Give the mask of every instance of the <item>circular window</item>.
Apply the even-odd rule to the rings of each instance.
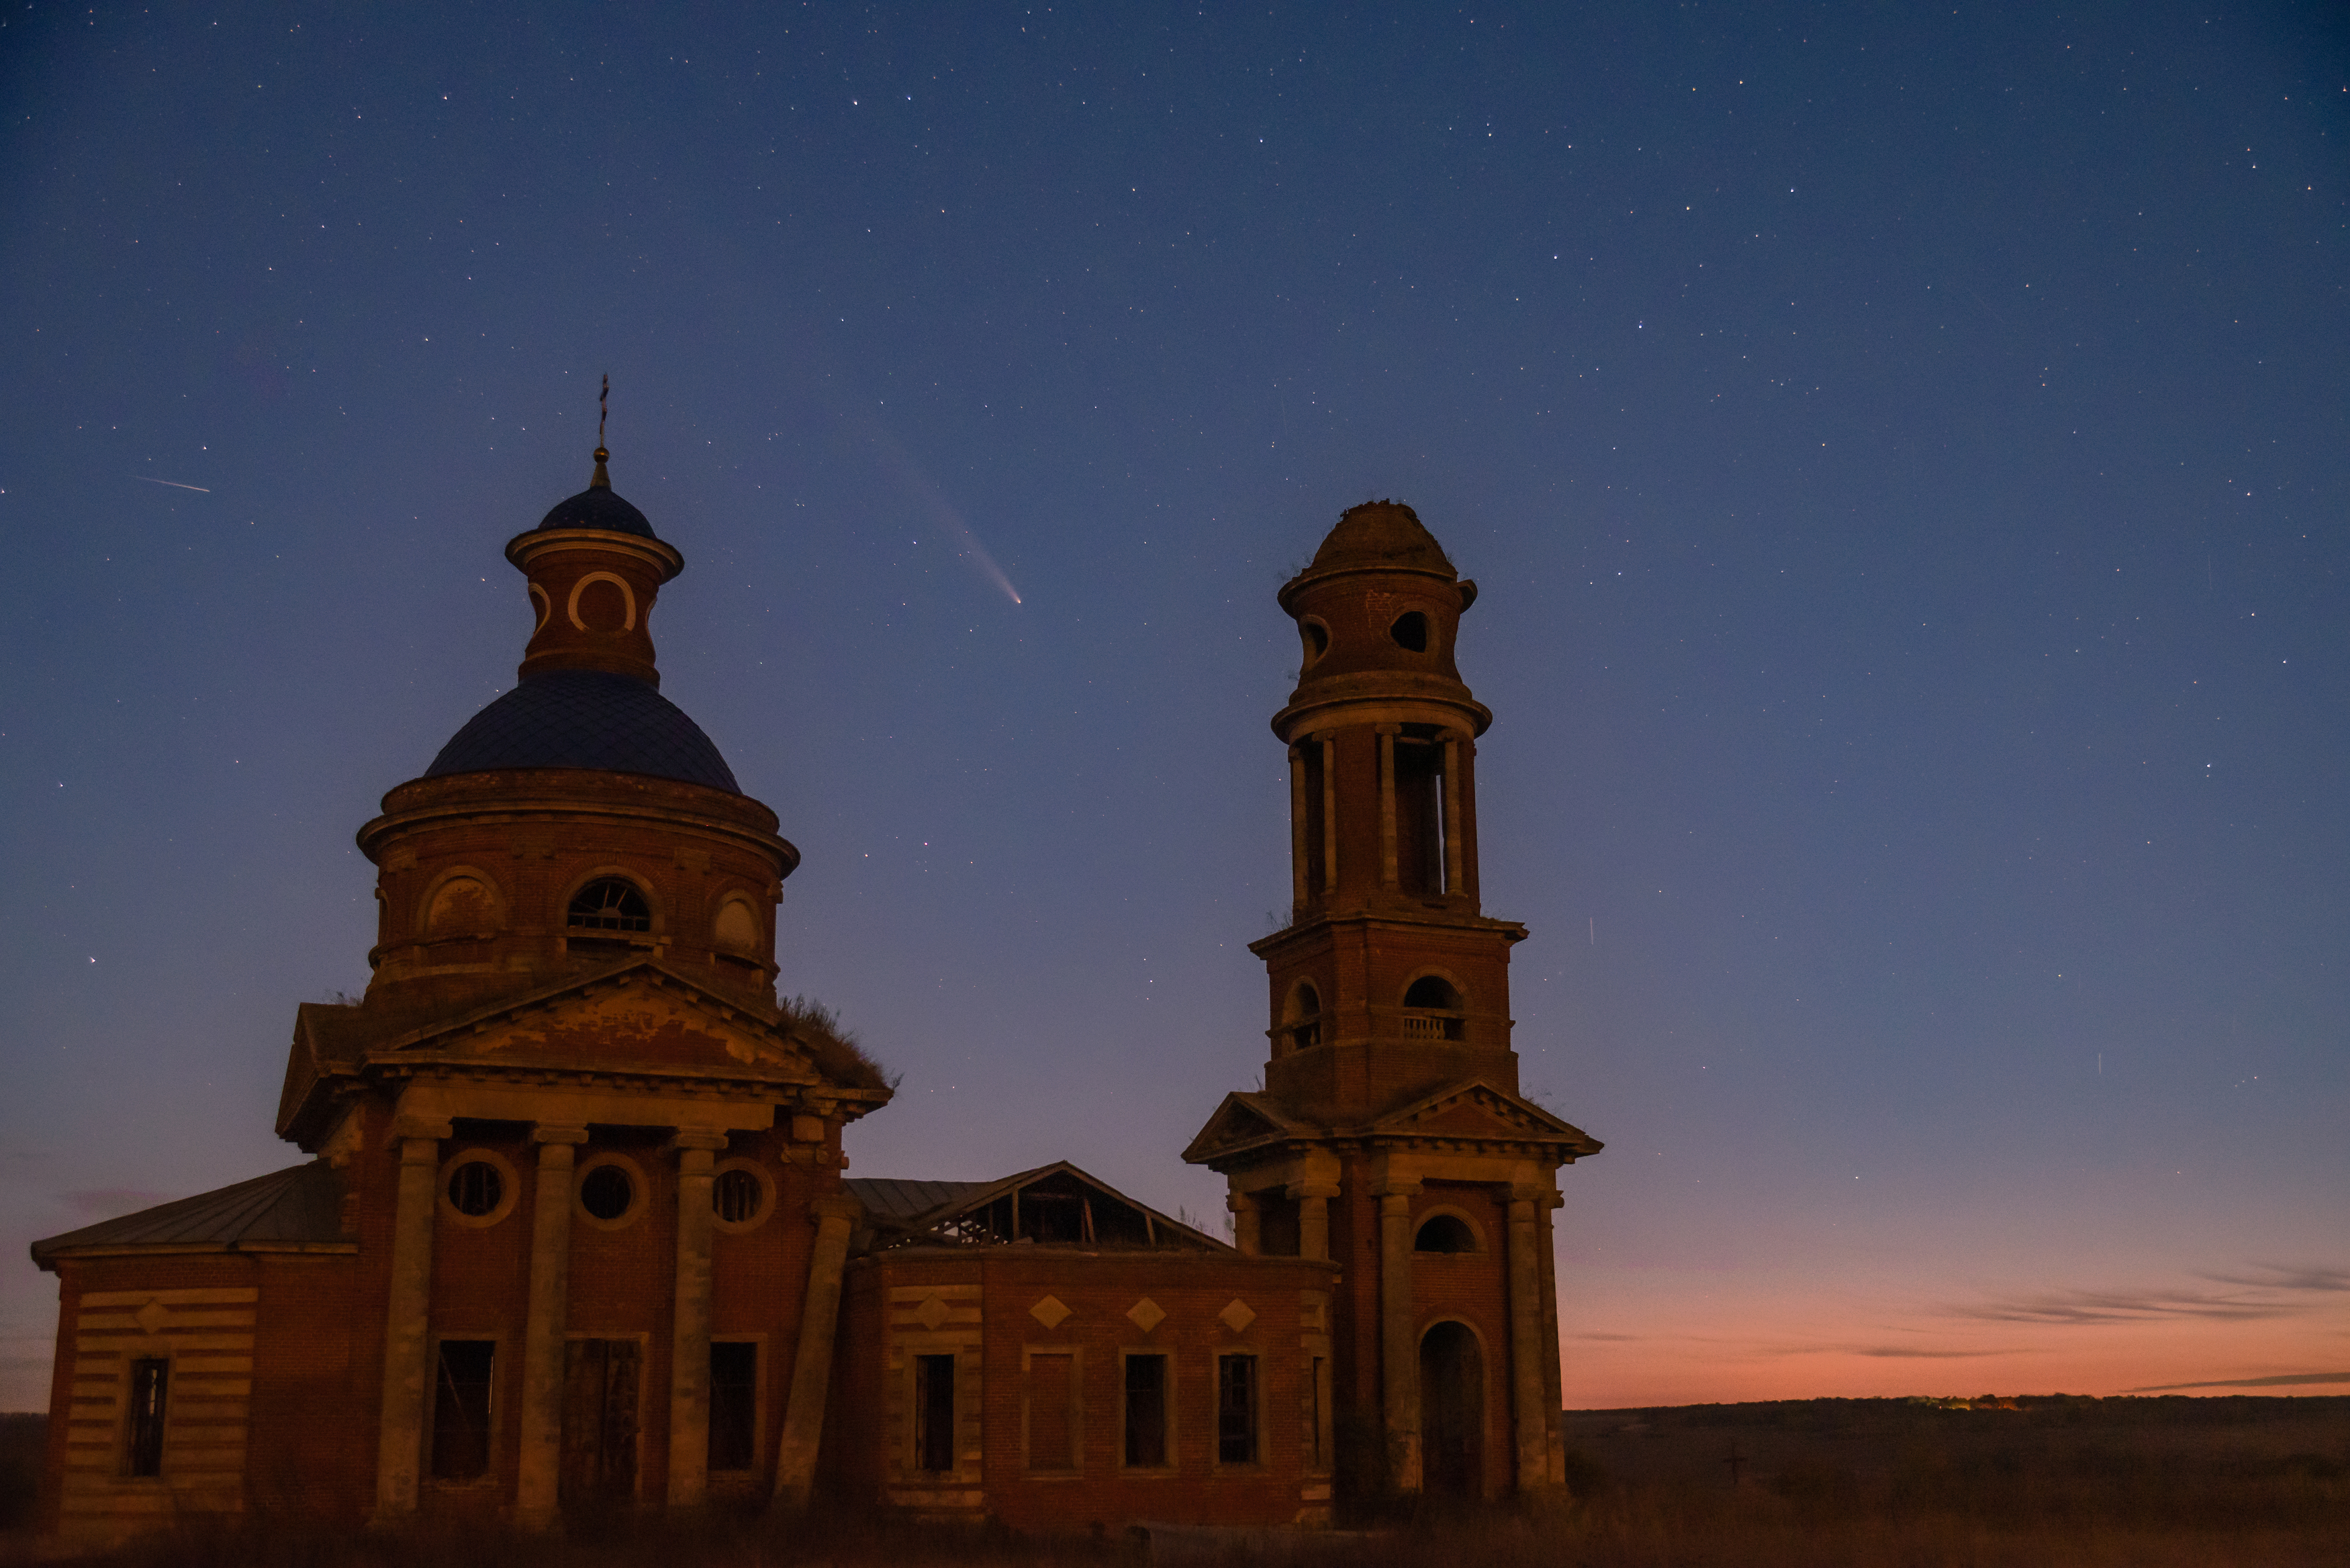
[[[626,1217],[635,1201],[635,1184],[625,1168],[616,1164],[602,1164],[592,1168],[582,1179],[579,1189],[579,1202],[590,1216],[608,1222],[617,1221]]]
[[[515,1207],[521,1189],[514,1168],[506,1158],[490,1149],[476,1147],[462,1150],[442,1164],[439,1174],[438,1204],[442,1218],[463,1227],[484,1228],[501,1221]]]
[[[504,1180],[496,1168],[486,1160],[475,1159],[463,1162],[451,1174],[448,1184],[448,1200],[459,1213],[473,1218],[487,1217],[497,1209],[504,1196]]]
[[[1326,626],[1319,619],[1306,618],[1298,623],[1304,648],[1304,661],[1309,667],[1320,659],[1327,651],[1330,636]]]
[[[1425,615],[1419,611],[1409,611],[1398,618],[1389,628],[1390,638],[1400,647],[1415,653],[1426,652],[1429,644],[1429,623]]]
[[[764,1185],[752,1169],[737,1167],[720,1171],[712,1183],[712,1210],[718,1220],[728,1225],[747,1225],[759,1218],[765,1207],[766,1196]]]
[[[588,884],[573,896],[567,909],[567,926],[574,929],[631,931],[650,931],[652,923],[650,909],[641,892],[632,884],[619,877],[603,877]]]

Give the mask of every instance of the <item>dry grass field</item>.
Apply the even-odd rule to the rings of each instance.
[[[2350,1564],[2350,1398],[2051,1399],[2002,1401],[2006,1407],[1951,1408],[1887,1399],[1569,1413],[1577,1501],[1555,1514],[1427,1511],[1372,1532],[1298,1542],[1180,1532],[1099,1540],[1028,1541],[822,1515],[784,1530],[760,1521],[714,1521],[695,1531],[619,1521],[560,1540],[319,1532],[259,1521],[237,1534],[181,1537],[87,1560],[104,1568],[1025,1568],[1050,1564],[1344,1563],[1371,1568],[2294,1568]],[[38,1418],[0,1417],[0,1520],[21,1521],[22,1460],[38,1437]],[[19,1532],[0,1546],[0,1562],[33,1561],[33,1544]]]

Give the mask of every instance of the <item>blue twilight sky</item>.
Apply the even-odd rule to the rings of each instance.
[[[1193,5],[126,5],[33,3],[0,15],[0,1408],[44,1403],[55,1290],[23,1258],[27,1240],[295,1161],[268,1132],[295,1004],[363,985],[374,907],[352,831],[513,675],[530,616],[501,545],[587,479],[598,375],[612,374],[614,483],[688,558],[654,621],[667,685],[806,855],[784,903],[783,986],[830,1002],[905,1078],[898,1103],[851,1134],[859,1174],[983,1178],[1064,1156],[1152,1201],[1216,1214],[1220,1184],[1175,1156],[1225,1089],[1253,1085],[1264,1052],[1263,971],[1244,950],[1286,904],[1284,759],[1266,728],[1297,664],[1274,592],[1348,504],[1406,499],[1482,587],[1460,664],[1497,720],[1480,753],[1488,912],[1527,921],[1513,999],[1527,1088],[1609,1146],[1565,1174],[1559,1255],[1570,1403],[2350,1380],[2345,660],[2350,28],[2331,6]]]

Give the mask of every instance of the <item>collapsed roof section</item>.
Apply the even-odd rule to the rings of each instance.
[[[864,1207],[866,1219],[858,1241],[860,1252],[918,1245],[956,1246],[1043,1245],[1093,1251],[1146,1250],[1230,1253],[1235,1249],[1192,1226],[1142,1205],[1064,1160],[987,1183],[849,1178],[842,1185]]]

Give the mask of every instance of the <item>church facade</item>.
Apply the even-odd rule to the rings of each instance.
[[[649,617],[684,560],[609,483],[600,447],[593,483],[507,545],[536,619],[515,687],[470,721],[358,836],[377,873],[380,927],[362,1001],[297,1008],[276,1130],[310,1158],[285,1170],[35,1243],[34,1260],[60,1282],[43,1529],[96,1543],[193,1521],[289,1513],[351,1522],[463,1516],[540,1529],[614,1509],[802,1508],[816,1498],[1046,1532],[1141,1521],[1315,1527],[1376,1498],[1534,1496],[1561,1488],[1560,1376],[1550,1224],[1559,1168],[1600,1146],[1519,1094],[1507,1000],[1507,953],[1524,928],[1482,915],[1477,890],[1474,743],[1490,721],[1454,668],[1453,637],[1476,593],[1406,506],[1355,507],[1280,597],[1305,647],[1300,685],[1274,723],[1291,764],[1293,922],[1253,946],[1268,966],[1270,1054],[1263,1090],[1227,1096],[1183,1155],[1227,1178],[1236,1242],[1207,1236],[1065,1164],[972,1182],[849,1178],[844,1129],[888,1106],[893,1085],[823,1008],[777,1001],[774,910],[800,855],[693,722],[660,695]]]

